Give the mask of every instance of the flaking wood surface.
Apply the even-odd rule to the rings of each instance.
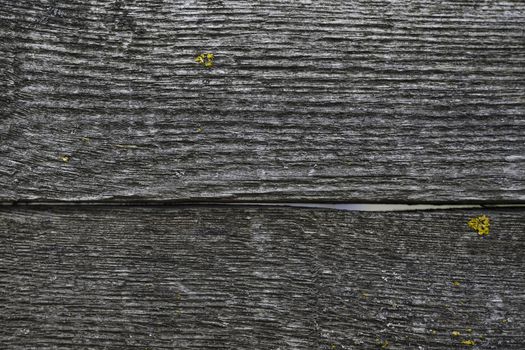
[[[324,349],[460,349],[462,341],[475,341],[475,349],[522,349],[525,342],[525,263],[523,256],[525,241],[525,217],[523,211],[458,211],[382,213],[280,208],[77,208],[46,209],[0,208],[0,295],[0,342],[5,349]],[[467,220],[480,214],[487,214],[491,220],[491,233],[484,239],[467,227]]]
[[[511,1],[172,1],[150,0],[122,1],[81,0],[56,1],[0,0],[0,200],[227,200],[406,201],[411,202],[470,201],[514,202],[525,200],[525,1]],[[215,53],[215,65],[209,70],[194,61],[195,55],[205,52]]]

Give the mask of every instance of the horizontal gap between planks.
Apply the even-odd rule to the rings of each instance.
[[[90,201],[80,202],[50,201],[44,202],[23,201],[25,202],[8,202],[0,203],[3,206],[46,207],[83,206],[120,207],[130,206],[131,207],[144,206],[155,207],[153,206],[166,207],[236,207],[240,206],[253,207],[290,207],[320,209],[331,209],[349,211],[376,211],[380,212],[399,211],[432,210],[465,209],[470,209],[525,208],[525,204],[416,204],[394,203],[333,203],[289,202],[201,202],[167,202],[163,201],[125,202]]]

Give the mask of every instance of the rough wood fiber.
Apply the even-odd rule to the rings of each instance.
[[[489,201],[512,202],[525,200],[525,1],[495,1],[402,1],[168,1],[154,0],[112,1],[90,0],[16,1],[0,0],[0,198],[6,200],[192,200],[215,199],[229,200],[418,201]],[[194,56],[205,51],[216,55],[214,68],[208,69],[195,62]]]
[[[0,209],[0,325],[0,342],[5,349],[323,349],[461,349],[461,341],[474,340],[476,349],[522,349],[525,342],[525,263],[523,256],[525,241],[525,217],[523,211],[458,211],[381,213],[279,208],[137,208]],[[492,219],[491,233],[486,239],[466,227],[468,219],[482,213]]]

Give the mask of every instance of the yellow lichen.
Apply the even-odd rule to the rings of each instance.
[[[460,332],[458,331],[452,331],[451,335],[455,337],[456,337],[460,336]]]
[[[454,281],[451,283],[455,286],[460,286],[460,282],[458,281]]]
[[[480,215],[482,216],[475,217],[468,221],[468,226],[474,230],[477,231],[480,236],[485,236],[489,234],[490,222],[489,217],[485,215]]]
[[[195,57],[195,62],[199,63],[204,66],[204,67],[209,68],[213,67],[214,63],[214,58],[215,58],[214,54],[210,53],[203,53]]]
[[[474,346],[475,344],[476,343],[472,340],[462,340],[461,343],[462,345],[469,346]]]
[[[385,349],[389,347],[390,344],[389,343],[387,340],[382,340],[378,338],[376,338],[376,342],[378,346],[380,346],[381,349]]]
[[[70,156],[68,155],[62,155],[59,157],[64,163],[68,163],[70,160]]]

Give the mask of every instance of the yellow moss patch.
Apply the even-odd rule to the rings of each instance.
[[[468,226],[474,230],[477,231],[480,236],[485,236],[489,234],[490,222],[489,217],[485,215],[480,215],[482,216],[475,217],[468,221]]]
[[[381,349],[387,349],[389,346],[390,345],[388,341],[386,340],[382,340],[378,338],[376,340],[377,345],[380,346]]]
[[[203,53],[195,57],[195,62],[199,63],[204,66],[204,67],[209,68],[213,67],[214,63],[214,54],[210,53]]]
[[[68,163],[70,160],[70,156],[68,155],[62,155],[59,157],[64,163]]]
[[[460,332],[458,331],[452,331],[451,335],[455,337],[460,336]]]
[[[455,286],[460,286],[460,282],[458,281],[454,281],[451,283]]]
[[[462,340],[461,343],[462,345],[469,346],[474,346],[475,344],[476,343],[472,340]]]

